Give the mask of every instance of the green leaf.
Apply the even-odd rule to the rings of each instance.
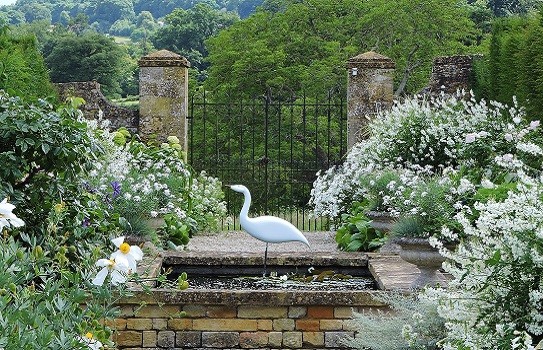
[[[347,246],[346,250],[349,251],[358,251],[362,246],[363,245],[361,241],[353,241]]]
[[[43,154],[48,154],[48,153],[50,150],[50,145],[46,143],[42,143],[41,145],[42,151],[45,153]]]
[[[486,260],[485,263],[489,266],[495,266],[499,264],[501,260],[501,252],[500,250],[496,250],[491,258]]]

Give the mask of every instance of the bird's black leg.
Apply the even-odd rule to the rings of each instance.
[[[267,265],[267,256],[268,246],[268,242],[266,242],[266,246],[264,260],[264,268],[263,277],[267,276],[266,275]]]

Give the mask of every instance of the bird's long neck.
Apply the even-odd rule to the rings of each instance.
[[[249,219],[248,214],[249,208],[251,204],[251,196],[250,192],[246,191],[243,192],[244,196],[244,203],[240,213],[240,221],[242,221],[246,219]]]

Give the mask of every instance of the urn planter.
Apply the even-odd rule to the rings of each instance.
[[[446,281],[444,277],[438,271],[441,267],[445,259],[439,252],[438,250],[430,245],[428,239],[422,238],[401,237],[395,239],[395,243],[399,245],[401,249],[399,253],[400,257],[407,262],[416,265],[420,272],[419,276],[411,283],[411,288],[418,289],[427,286],[443,285]]]
[[[388,212],[374,211],[369,211],[365,213],[367,218],[371,220],[370,224],[373,228],[389,235],[392,229],[396,222],[397,218],[392,216]],[[389,236],[385,244],[379,249],[379,253],[384,254],[399,254],[400,248]]]

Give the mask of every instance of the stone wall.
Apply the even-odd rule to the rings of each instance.
[[[433,94],[443,92],[447,94],[454,94],[457,90],[462,89],[466,91],[470,91],[473,74],[473,62],[480,56],[464,55],[458,55],[454,56],[450,56],[438,57],[434,59],[431,76],[428,85],[422,92]]]
[[[110,324],[116,330],[113,339],[120,349],[140,350],[147,349],[260,349],[280,348],[297,349],[344,349],[341,339],[354,335],[356,330],[352,319],[353,313],[367,311],[366,307],[361,306],[325,305],[279,305],[273,306],[253,305],[191,304],[168,304],[163,306],[148,304],[142,307],[138,305],[121,305],[121,317]],[[178,317],[180,312],[186,313],[187,317]]]
[[[101,111],[103,114],[103,119],[109,120],[111,129],[117,129],[124,126],[129,130],[134,133],[138,132],[139,116],[139,111],[125,108],[114,105],[107,100],[100,90],[100,84],[94,80],[89,82],[82,82],[60,83],[55,84],[60,96],[61,100],[65,100],[67,97],[74,96],[83,98],[86,101],[82,108],[85,118],[90,119],[96,119]]]

